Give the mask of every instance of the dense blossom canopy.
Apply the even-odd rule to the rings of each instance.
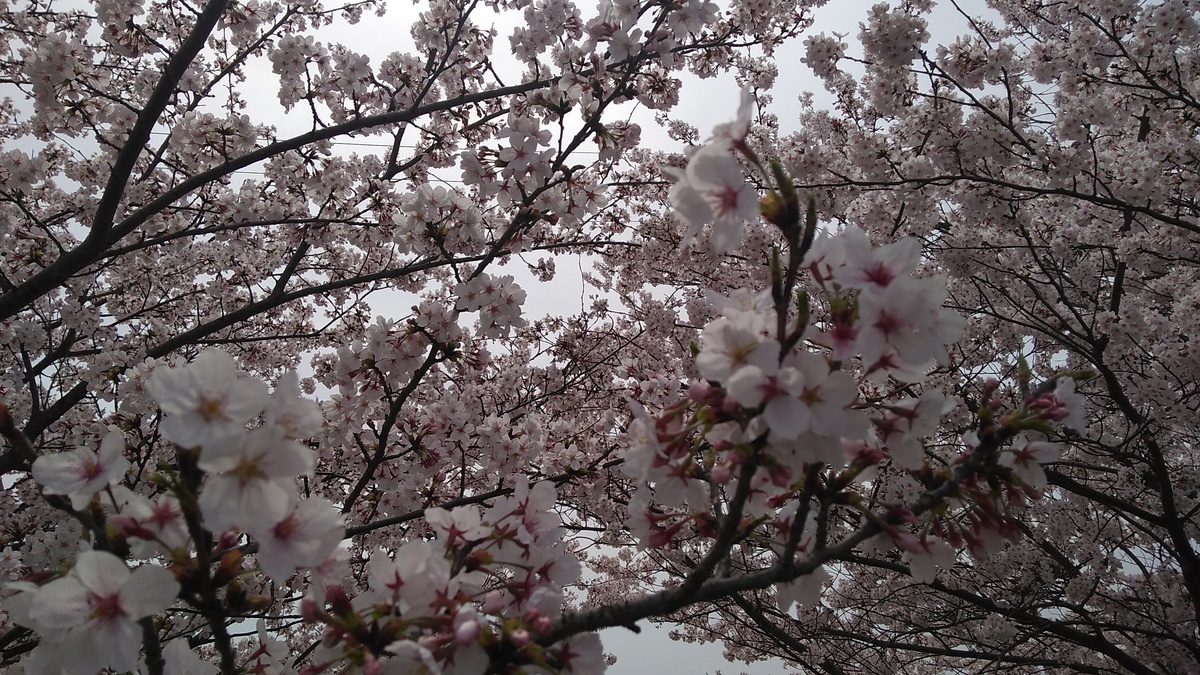
[[[800,672],[1182,673],[1200,670],[1200,416],[1200,270],[1199,7],[1193,0],[1064,2],[880,3],[864,15],[855,41],[812,24],[820,0],[711,2],[421,1],[403,47],[380,58],[339,37],[368,28],[379,2],[107,0],[61,6],[49,0],[20,0],[0,11],[0,371],[0,667],[31,673],[601,673],[610,663],[598,630],[668,621],[682,640],[722,640],[731,659],[781,658]],[[732,73],[744,91],[727,121],[704,135],[677,104],[683,76]],[[774,90],[793,95],[806,81],[824,86],[828,108],[806,94],[797,120],[772,115]],[[650,109],[676,146],[645,148],[633,110]],[[589,291],[566,303],[554,277],[562,266],[579,268]],[[965,34],[931,37],[930,16],[958,9]],[[799,44],[804,63],[775,63],[776,51]]]

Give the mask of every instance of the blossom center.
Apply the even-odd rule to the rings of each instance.
[[[127,614],[121,606],[119,593],[114,593],[107,595],[100,595],[92,593],[89,597],[88,601],[91,619],[103,621],[110,620],[126,616]]]
[[[881,262],[877,262],[874,266],[864,270],[867,279],[874,284],[880,287],[885,287],[891,283],[897,276],[891,268]]]
[[[217,420],[228,419],[228,417],[223,409],[223,402],[218,398],[211,398],[202,394],[200,396],[200,405],[198,411],[201,417],[207,422],[211,422]]]
[[[103,468],[97,460],[93,458],[89,458],[82,461],[81,472],[82,477],[88,480],[92,480],[102,475],[103,471]]]
[[[717,210],[717,215],[725,215],[736,212],[738,208],[740,193],[738,188],[731,186],[727,186],[718,193]]]
[[[275,538],[282,540],[288,540],[299,528],[299,524],[294,512],[275,525],[273,531]]]
[[[248,459],[241,462],[230,474],[238,479],[240,485],[244,486],[252,481],[267,478],[267,476],[258,462],[252,459]]]
[[[903,326],[903,322],[900,318],[885,311],[881,312],[873,326],[885,335],[890,336],[898,332]]]

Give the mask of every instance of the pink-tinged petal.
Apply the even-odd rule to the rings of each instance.
[[[917,470],[923,467],[925,462],[924,446],[919,439],[912,436],[905,436],[897,442],[888,444],[888,450],[895,464],[904,470]]]
[[[88,590],[72,575],[53,581],[36,591],[29,609],[29,616],[36,623],[47,628],[68,628],[80,625],[87,621],[90,610]]]
[[[211,442],[204,445],[197,464],[202,470],[212,473],[220,473],[237,469],[251,452],[247,447],[250,443],[254,432],[248,432],[243,429],[239,429],[234,433],[225,434],[218,442]],[[170,417],[162,423],[171,422]]]
[[[287,371],[280,379],[271,395],[270,402],[265,412],[265,420],[267,424],[282,427],[286,438],[306,438],[316,433],[320,428],[323,418],[320,407],[313,401],[302,398],[298,375],[293,371]]]
[[[260,567],[269,577],[278,582],[284,582],[298,568],[314,568],[327,560],[344,536],[344,522],[341,515],[330,501],[319,498],[311,498],[299,501],[287,516],[268,529],[252,532],[260,546],[256,558]]]
[[[226,391],[224,410],[227,415],[234,420],[242,423],[255,417],[263,411],[269,400],[268,390],[265,383],[253,377],[239,377]]]
[[[82,449],[73,452],[59,453],[38,457],[30,468],[35,482],[42,484],[45,494],[70,495],[73,509],[80,510],[86,507],[96,490],[89,492],[82,489],[87,483],[85,466],[88,456],[93,455],[89,451]]]
[[[693,186],[702,191],[713,189],[738,188],[745,183],[744,175],[736,160],[726,147],[719,145],[706,145],[699,150],[690,158],[687,168],[687,176]]]
[[[768,377],[758,366],[748,365],[740,368],[730,376],[725,384],[729,395],[737,401],[740,405],[748,407],[755,407],[761,404],[765,396],[765,389],[768,383]]]
[[[672,185],[668,193],[669,199],[676,212],[689,227],[681,243],[686,243],[699,234],[705,224],[711,222],[713,215],[713,210],[700,192],[684,179],[680,180]]]
[[[935,582],[936,576],[936,567],[931,557],[922,555],[906,554],[909,559],[908,562],[911,575],[915,581],[926,584]]]
[[[120,473],[124,474],[124,468],[128,468],[128,461],[124,458],[125,442],[125,436],[120,431],[112,431],[104,437],[96,453],[102,466],[112,468],[122,466]]]
[[[387,650],[394,655],[388,662],[387,672],[397,675],[442,675],[442,670],[430,651],[414,642],[410,641],[397,641],[388,646]]]
[[[252,466],[256,469],[250,473],[262,474],[268,477],[291,477],[310,472],[315,464],[315,456],[313,452],[297,442],[284,439],[280,427],[259,427],[243,433],[237,439],[230,439],[229,444],[220,447],[207,448],[202,454],[198,463],[204,471],[221,473],[228,472],[245,473],[248,467]]]
[[[262,464],[264,473],[271,477],[288,478],[310,473],[315,465],[315,454],[309,449],[294,441],[281,441],[272,448],[269,454],[263,457]]]
[[[1040,464],[1057,461],[1061,456],[1061,446],[1057,443],[1042,441],[1036,441],[1029,444],[1028,449],[1034,462]]]
[[[807,381],[805,375],[799,370],[793,367],[786,367],[778,368],[776,379],[777,388],[791,395],[798,395],[804,391],[804,386]]]
[[[764,409],[763,416],[774,435],[787,439],[794,439],[809,428],[811,415],[810,410],[797,399],[790,396],[780,396],[770,401]]]
[[[145,389],[166,415],[180,414],[194,405],[197,386],[192,373],[185,367],[169,367],[164,365],[156,367],[145,384]]]
[[[837,279],[842,286],[853,288],[869,288],[882,289],[887,287],[895,280],[908,275],[914,270],[919,262],[921,250],[920,243],[914,238],[905,238],[891,244],[872,249],[869,242],[861,231],[856,230],[857,236],[865,240],[865,244],[854,245],[847,248],[847,255],[846,267],[838,272]]]
[[[137,619],[159,613],[172,605],[179,591],[180,586],[170,571],[157,565],[146,564],[135,569],[121,588],[120,597],[122,605],[131,618]]]
[[[88,591],[100,596],[108,596],[116,594],[120,591],[122,585],[130,576],[130,572],[123,561],[113,554],[103,551],[89,550],[80,554],[73,572]]]
[[[55,638],[53,642],[49,638],[39,641],[37,646],[21,661],[25,673],[47,673],[75,675],[65,664],[72,653],[63,646],[62,640]],[[83,675],[94,675],[94,672]]]
[[[87,631],[90,644],[96,660],[105,664],[115,672],[125,672],[136,671],[142,636],[141,628],[135,620],[127,617],[114,617],[109,619],[92,621],[88,625],[76,629],[76,631]]]
[[[557,647],[558,655],[563,664],[563,671],[573,675],[602,675],[606,669],[602,641],[597,633],[585,633],[566,640]]]
[[[720,223],[714,223],[712,228],[711,239],[714,250],[720,253],[729,253],[735,251],[740,247],[743,235],[743,227],[741,221],[727,220]]]
[[[290,494],[294,493],[292,486],[269,480],[255,480],[244,483],[235,477],[218,476],[211,479],[200,495],[199,504],[207,527],[214,532],[224,531],[235,526],[246,528],[267,527],[282,520],[290,508]]]
[[[1048,482],[1045,472],[1039,464],[1030,464],[1017,472],[1023,482],[1029,487],[1036,490],[1041,490],[1045,488]]]
[[[159,424],[159,431],[164,438],[185,448],[206,447],[211,444],[212,429],[197,415],[186,411],[173,414],[169,413]]]
[[[490,658],[486,650],[477,641],[469,644],[458,646],[450,657],[447,663],[446,675],[483,675],[486,671],[491,662]],[[566,672],[576,672],[571,669]]]
[[[728,318],[724,317],[714,320],[705,327],[702,334],[703,346],[696,359],[696,367],[705,379],[721,382],[725,381],[735,368],[747,364],[756,365],[765,372],[774,373],[773,368],[777,368],[779,345],[775,340],[761,338],[756,332],[734,322]]]
[[[231,356],[217,350],[207,350],[199,355],[193,363],[185,367],[156,369],[146,385],[147,390],[167,415],[160,428],[165,438],[185,447],[204,447],[243,425],[248,420],[258,415],[268,402],[266,385],[257,379],[238,376],[236,366]]]
[[[105,665],[98,654],[91,625],[71,630],[64,640],[55,646],[62,672],[66,675],[96,675]],[[57,671],[49,671],[58,675]]]
[[[808,408],[812,413],[810,419],[812,432],[820,436],[838,437],[845,425],[844,420],[844,411],[836,408],[828,409],[823,407],[818,409]]]
[[[204,662],[189,646],[187,640],[182,638],[170,641],[163,648],[163,655],[165,662],[164,672],[173,674],[182,673],[189,675],[209,675],[215,672],[213,664]]]
[[[1062,422],[1063,426],[1079,431],[1086,429],[1086,420],[1084,414],[1086,407],[1086,399],[1083,395],[1076,393],[1076,381],[1070,377],[1060,377],[1057,382],[1054,397],[1067,413]]]
[[[780,584],[777,588],[776,599],[781,611],[787,613],[794,604],[802,606],[813,606],[819,603],[824,585],[831,580],[830,574],[822,567],[818,567],[810,573],[791,582]]]
[[[281,584],[287,581],[300,566],[296,559],[297,547],[293,541],[271,539],[261,539],[259,543],[259,549],[254,556],[262,573],[275,582]]]
[[[878,249],[878,258],[885,266],[893,270],[897,276],[909,274],[915,270],[920,261],[921,251],[920,241],[912,237],[906,237],[891,244],[883,246]]]
[[[234,359],[226,352],[216,349],[207,349],[199,354],[187,368],[192,372],[195,383],[203,390],[210,392],[220,392],[229,389],[237,377],[237,365]]]

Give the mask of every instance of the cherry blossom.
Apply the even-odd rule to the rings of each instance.
[[[740,247],[744,222],[758,216],[758,197],[752,186],[746,182],[744,174],[733,155],[724,147],[715,144],[703,146],[689,160],[686,171],[677,175],[677,181],[671,190],[671,203],[689,227],[683,238],[685,243],[699,234],[704,225],[711,225],[711,242],[718,252],[730,252]]]
[[[170,550],[178,549],[186,544],[190,537],[185,524],[182,509],[177,498],[170,495],[160,495],[152,499],[128,490],[116,491],[120,513],[111,517],[109,521],[118,532],[127,537],[141,540],[144,545],[135,547],[139,554],[148,557],[155,552],[155,546],[160,544]]]
[[[385,554],[373,555],[370,567],[370,585],[374,596],[397,605],[405,616],[421,616],[433,613],[432,605],[439,593],[447,593],[451,577],[449,562],[428,542],[410,541],[399,548],[391,559]]]
[[[114,430],[105,435],[96,450],[82,446],[71,452],[43,456],[34,461],[32,468],[33,479],[42,485],[46,494],[66,495],[70,499],[72,508],[77,510],[85,508],[97,492],[120,481],[130,466],[124,455],[125,439],[122,433]]]
[[[281,522],[290,508],[290,494],[294,491],[288,479],[312,471],[314,458],[311,452],[294,441],[285,440],[281,428],[267,426],[255,429],[229,441],[228,445],[211,447],[202,456],[199,467],[215,473],[201,491],[199,505],[210,528],[219,531],[235,526],[251,528]]]
[[[748,89],[743,89],[739,106],[735,119],[730,123],[718,125],[714,129],[713,136],[718,144],[728,144],[742,151],[746,151],[746,140],[751,128],[751,119],[753,111],[754,99],[752,91]]]
[[[284,517],[274,524],[261,530],[257,522],[250,529],[259,546],[256,557],[259,566],[268,577],[280,583],[285,582],[297,568],[317,568],[329,558],[343,538],[344,530],[343,519],[330,501],[320,498],[300,499]]]
[[[932,278],[891,283],[881,292],[864,294],[860,299],[860,328],[857,343],[865,363],[876,364],[891,351],[901,364],[918,366],[935,359],[945,360],[946,356],[944,345],[957,339],[961,331],[962,319],[940,308],[945,295],[943,280]],[[888,368],[894,367],[890,362],[885,362]]]
[[[280,427],[285,437],[293,439],[307,438],[314,435],[319,429],[322,421],[320,409],[316,403],[301,396],[298,377],[294,371],[288,371],[278,382],[264,411],[265,424]]]
[[[830,575],[824,568],[818,568],[794,581],[780,585],[776,593],[776,599],[780,611],[787,613],[793,605],[810,606],[817,604],[820,600],[824,587],[832,580]]]
[[[211,349],[201,352],[189,366],[158,369],[146,384],[147,390],[167,415],[161,428],[163,433],[168,439],[185,447],[206,447],[218,445],[228,436],[241,429],[250,418],[259,414],[267,403],[267,391],[263,382],[250,378],[238,377],[236,363],[227,352]]]
[[[709,380],[722,381],[727,379],[737,370],[744,366],[751,366],[768,370],[778,366],[779,350],[778,342],[760,336],[753,326],[743,326],[733,320],[720,318],[707,325],[703,332],[703,347],[696,359],[696,365],[702,376]]]
[[[917,267],[921,251],[919,242],[912,238],[905,238],[893,243],[874,247],[865,233],[857,228],[851,227],[844,230],[839,238],[843,244],[845,255],[844,263],[837,268],[835,279],[842,287],[879,290],[887,288],[894,280],[911,274]]]
[[[936,577],[938,567],[945,568],[952,567],[956,554],[954,550],[942,540],[935,537],[927,537],[917,538],[910,535],[904,535],[897,538],[897,543],[905,553],[904,557],[909,567],[912,577],[917,581],[923,583],[933,583]]]
[[[811,426],[810,409],[802,405],[798,397],[803,390],[804,383],[801,372],[791,367],[775,368],[765,371],[754,365],[747,365],[739,369],[730,376],[726,382],[730,395],[741,405],[753,408],[763,404],[763,416],[773,433],[785,438],[794,438]]]
[[[426,510],[425,514],[426,520],[429,524],[447,544],[452,546],[485,538],[491,532],[491,528],[486,525],[478,508],[471,506],[461,506],[449,511],[437,507]]]
[[[814,433],[825,436],[856,437],[857,432],[854,428],[855,415],[849,408],[859,394],[857,384],[849,374],[843,371],[831,371],[826,360],[812,353],[800,353],[795,356],[794,366],[802,375],[803,386],[798,398],[803,407],[807,409],[808,425]]]
[[[411,641],[398,641],[389,646],[388,650],[394,656],[387,660],[381,672],[387,675],[442,675],[443,671],[428,648]]]
[[[91,673],[106,667],[121,671],[136,669],[142,631],[137,621],[170,607],[180,587],[166,569],[153,565],[142,565],[131,572],[119,558],[107,552],[86,551],[81,553],[69,575],[37,589],[28,613],[36,628],[51,631],[66,630],[57,641],[63,656],[62,667],[66,673]]]
[[[1058,444],[1046,441],[1031,440],[1027,435],[1021,435],[1013,444],[1009,452],[1002,456],[999,461],[1001,465],[1010,467],[1023,484],[1036,490],[1043,489],[1047,483],[1046,475],[1041,465],[1058,459],[1061,453]]]

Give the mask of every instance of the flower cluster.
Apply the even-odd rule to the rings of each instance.
[[[821,234],[801,264],[811,271],[817,284],[831,294],[829,322],[817,341],[830,348],[836,361],[858,354],[867,372],[880,372],[910,382],[922,380],[927,366],[935,359],[945,362],[947,355],[945,345],[955,342],[961,334],[964,323],[960,315],[942,306],[947,294],[945,276],[915,276],[920,254],[920,244],[913,238],[875,247],[861,230],[849,226],[837,236]]]
[[[109,552],[91,550],[82,552],[68,574],[40,587],[26,583],[15,585],[19,593],[5,605],[19,623],[33,628],[43,639],[27,665],[31,672],[91,675],[100,669],[109,668],[119,672],[136,670],[143,631],[138,621],[162,611],[172,604],[180,588],[169,570],[156,565],[145,564],[131,571],[121,559]]]
[[[681,243],[686,244],[698,235],[705,226],[710,226],[711,245],[719,252],[731,252],[741,245],[744,223],[759,216],[758,194],[748,182],[735,154],[736,150],[744,148],[752,109],[752,100],[748,95],[744,95],[736,120],[720,130],[715,141],[703,146],[692,155],[684,171],[668,167],[667,171],[677,179],[670,189],[669,198],[677,214],[688,226]]]
[[[324,625],[326,635],[313,672],[347,659],[365,665],[386,663],[388,672],[438,672],[478,675],[499,659],[560,672],[590,674],[604,671],[600,643],[594,634],[572,636],[553,645],[538,642],[563,611],[563,587],[579,579],[580,563],[563,543],[553,483],[520,481],[484,511],[474,505],[426,509],[425,518],[437,540],[415,539],[369,557],[367,590],[352,599],[332,562],[345,535],[343,520],[332,503],[320,497],[298,498],[294,478],[312,470],[312,452],[294,440],[315,435],[322,420],[318,406],[301,398],[295,373],[285,374],[271,394],[261,380],[240,374],[231,356],[209,349],[187,365],[154,367],[144,387],[166,414],[158,428],[179,447],[179,467],[158,479],[172,491],[149,499],[118,484],[126,468],[123,434],[111,431],[96,450],[87,448],[38,459],[33,472],[48,494],[66,494],[76,509],[91,508],[97,492],[108,491],[110,532],[140,557],[163,556],[174,563],[171,570],[149,562],[130,570],[122,559],[105,551],[83,551],[67,576],[42,585],[20,582],[5,608],[44,638],[30,662],[40,672],[91,673],[100,668],[135,670],[143,633],[140,621],[169,607],[183,588],[186,599],[210,583],[225,587],[227,603],[245,602],[239,551],[235,531],[250,535],[259,571],[277,583],[286,584],[298,568],[314,569],[321,578],[301,605],[306,618]],[[189,547],[196,534],[195,521],[212,534],[220,561],[210,577],[197,570]],[[267,638],[260,639],[264,647],[247,662],[265,667],[278,663]],[[175,651],[166,652],[173,663],[188,661]]]
[[[334,552],[342,537],[342,522],[330,502],[320,498],[298,499],[293,478],[311,472],[315,461],[312,451],[296,441],[314,435],[321,424],[321,413],[315,403],[301,398],[295,373],[286,374],[270,396],[263,381],[239,375],[232,357],[219,350],[206,350],[187,366],[156,368],[145,387],[167,415],[160,426],[164,436],[186,450],[196,452],[195,466],[209,476],[200,491],[198,503],[206,528],[217,534],[235,528],[253,535],[258,544],[258,561],[265,574],[278,581],[285,581],[297,569],[318,567]],[[264,423],[247,431],[247,422],[262,417]]]
[[[458,298],[456,307],[459,311],[480,312],[480,327],[479,334],[484,337],[506,337],[512,328],[523,326],[525,322],[521,317],[521,309],[526,297],[525,291],[515,283],[511,275],[496,277],[486,274],[479,274],[467,281],[456,286],[454,291]]]
[[[1016,407],[995,427],[995,385],[986,385],[981,431],[964,439],[967,451],[935,468],[925,443],[960,402],[931,386],[916,396],[876,400],[880,382],[923,383],[933,363],[948,363],[947,345],[960,337],[965,321],[942,305],[947,297],[947,277],[922,273],[920,242],[910,237],[877,246],[857,227],[819,233],[813,203],[802,224],[798,196],[777,163],[763,180],[774,186],[760,208],[765,219],[777,227],[786,249],[772,252],[771,289],[758,293],[742,289],[727,298],[709,296],[720,315],[705,324],[694,352],[696,379],[685,396],[652,415],[635,402],[622,471],[638,485],[629,505],[629,527],[641,546],[657,548],[718,534],[722,512],[735,510],[751,530],[762,524],[766,545],[780,565],[788,565],[796,553],[816,553],[829,529],[814,520],[812,499],[852,505],[871,525],[871,547],[899,546],[915,580],[932,583],[939,568],[954,567],[957,546],[965,545],[974,553],[1011,534],[1008,505],[986,489],[992,480],[1036,490],[1047,483],[1039,463],[1057,459],[1054,443],[1030,440],[1020,429],[1043,429],[1047,422],[1079,423],[1081,401],[1069,376],[1061,379],[1057,387]],[[743,222],[759,215],[758,203],[735,158],[739,154],[757,169],[763,166],[745,142],[745,105],[736,122],[718,128],[713,141],[695,152],[669,195],[687,230],[685,241],[709,224],[717,252],[735,252]],[[881,514],[860,506],[854,484],[872,480],[887,459],[891,466],[931,484],[958,483],[964,500],[953,517],[924,523],[899,500]],[[816,604],[830,576],[818,567],[803,575],[784,576],[775,593],[781,609]]]
[[[118,483],[129,467],[129,462],[124,458],[125,440],[120,430],[112,430],[102,439],[97,449],[82,447],[70,452],[41,456],[34,461],[31,469],[34,480],[43,486],[44,493],[54,495],[65,495],[70,499],[72,508],[77,510],[85,508],[97,492]]]
[[[537,641],[562,613],[563,587],[579,579],[580,565],[563,544],[559,517],[553,513],[557,493],[551,483],[519,480],[510,495],[500,498],[484,512],[472,504],[451,509],[431,508],[424,514],[437,540],[410,540],[392,551],[377,550],[368,563],[369,590],[351,599],[340,585],[331,586],[323,597],[306,597],[301,609],[306,618],[325,625],[325,665],[344,657],[370,666],[385,658],[387,672],[418,672],[479,675],[501,660],[583,675],[603,672],[604,666],[598,638],[593,634],[580,635],[549,647]]]

